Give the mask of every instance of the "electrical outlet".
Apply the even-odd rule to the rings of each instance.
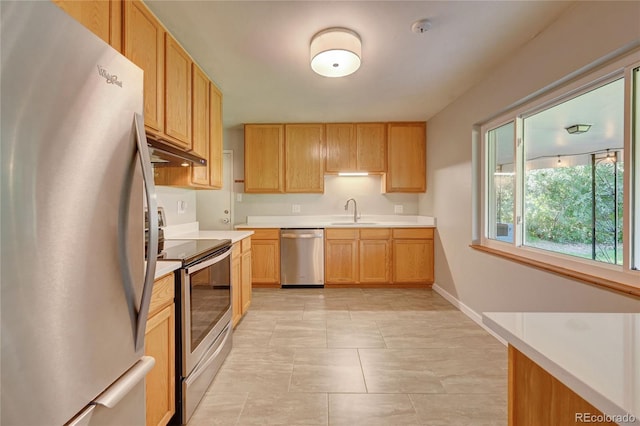
[[[395,205],[394,208],[394,213],[397,214],[402,214],[403,212],[403,205]]]
[[[242,193],[237,193],[236,196],[236,201],[238,202],[242,202]]]
[[[292,213],[300,213],[301,211],[301,206],[297,204],[292,204]]]
[[[177,201],[177,214],[185,214],[187,209],[187,202],[182,200],[178,200],[180,201]]]

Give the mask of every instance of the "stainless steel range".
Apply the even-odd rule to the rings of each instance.
[[[164,251],[159,255],[159,259],[181,261],[183,266],[176,274],[176,353],[177,373],[176,418],[182,424],[186,424],[212,381],[230,350],[232,345],[231,306],[231,240],[172,240],[165,242]]]

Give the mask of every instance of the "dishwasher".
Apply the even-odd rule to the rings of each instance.
[[[324,287],[324,229],[310,229],[286,228],[281,230],[280,235],[280,259],[281,283],[282,287]]]

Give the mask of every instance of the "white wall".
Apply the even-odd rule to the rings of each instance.
[[[292,204],[300,205],[300,215],[345,214],[344,205],[347,199],[354,198],[358,201],[358,209],[362,215],[373,214],[394,214],[394,206],[403,205],[403,214],[414,215],[418,214],[418,204],[419,198],[417,194],[381,194],[381,177],[372,175],[365,177],[349,177],[325,176],[325,190],[323,194],[244,194],[244,184],[238,183],[233,186],[236,193],[242,193],[242,202],[235,202],[234,209],[235,223],[242,223],[246,221],[246,216],[265,215],[292,215]],[[234,174],[236,180],[242,180],[244,176],[243,150],[244,136],[242,127],[225,131],[225,149],[232,149],[234,153]]]
[[[164,186],[156,186],[158,206],[164,208],[167,222],[167,225],[176,225],[194,222],[196,221],[196,195],[195,190],[186,189]],[[178,214],[178,202],[184,202],[186,206],[184,213]]]
[[[438,224],[436,246],[436,283],[476,312],[493,311],[640,311],[640,300],[578,282],[470,249],[472,216],[472,126],[485,120],[499,111],[573,72],[629,44],[640,40],[640,2],[577,2],[549,27],[524,46],[513,53],[508,60],[501,64],[485,79],[428,121],[427,131],[428,149],[427,157],[428,183],[427,193],[420,196],[419,214],[437,216]]]

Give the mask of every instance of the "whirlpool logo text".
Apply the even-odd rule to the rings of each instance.
[[[123,84],[122,81],[118,80],[118,79],[117,75],[113,75],[111,74],[105,69],[99,65],[97,65],[98,71],[99,71],[99,75],[105,78],[107,83],[110,84],[114,84],[122,88]]]

